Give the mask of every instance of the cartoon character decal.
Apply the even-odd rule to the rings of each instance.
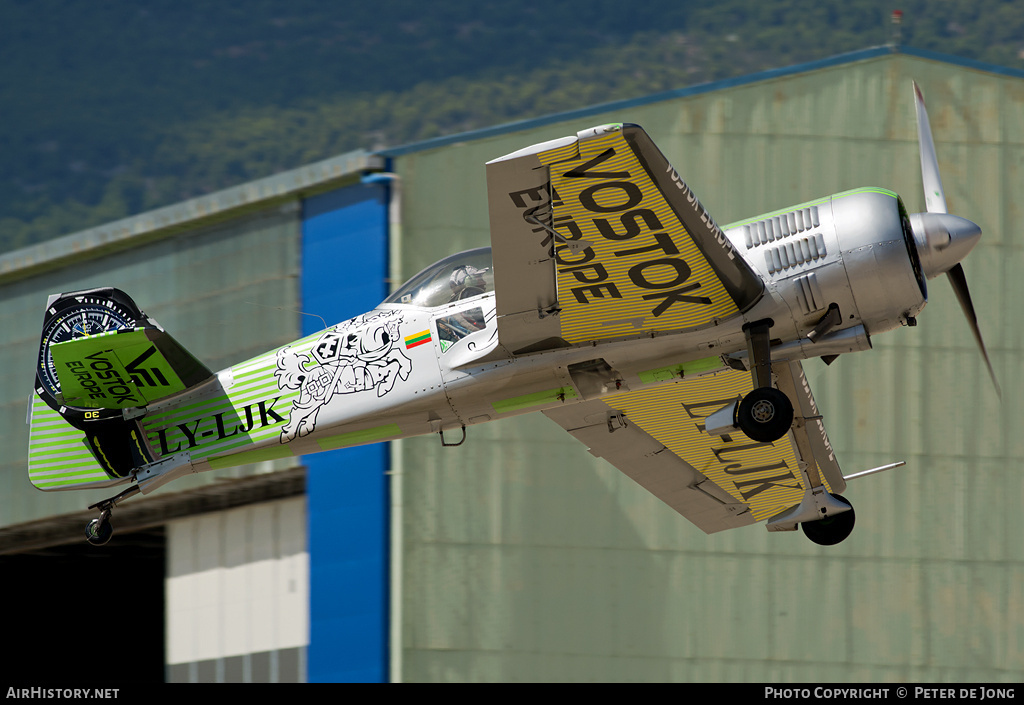
[[[413,364],[400,348],[399,328],[402,321],[401,311],[383,311],[359,316],[324,332],[311,348],[309,355],[294,353],[289,346],[278,351],[276,376],[280,389],[300,390],[299,397],[293,402],[289,420],[282,429],[281,442],[285,443],[314,431],[318,412],[338,395],[375,391],[380,398],[392,390],[397,379],[408,380]]]

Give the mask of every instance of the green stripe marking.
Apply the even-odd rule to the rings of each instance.
[[[396,424],[392,423],[363,430],[334,435],[320,440],[318,444],[322,450],[330,450],[357,445],[373,443],[401,435],[401,428]]]
[[[682,378],[722,368],[724,367],[721,358],[717,356],[713,356],[684,363],[650,370],[639,373],[640,380],[645,383],[650,383]]]
[[[246,464],[293,457],[290,447],[278,445],[234,454],[213,457],[208,460],[211,469],[221,469]]]
[[[722,230],[727,230],[731,229],[777,216],[794,212],[801,209],[824,204],[834,199],[838,200],[845,197],[863,193],[877,193],[893,197],[898,198],[897,194],[889,190],[875,187],[864,187],[832,195],[826,197],[757,216],[752,218],[722,226]]]
[[[492,402],[492,407],[499,413],[505,413],[533,407],[577,398],[577,394],[572,387],[562,387]]]

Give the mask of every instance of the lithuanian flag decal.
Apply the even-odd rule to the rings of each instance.
[[[406,349],[411,349],[420,345],[427,343],[431,341],[431,333],[429,329],[409,336],[406,336],[404,340]]]

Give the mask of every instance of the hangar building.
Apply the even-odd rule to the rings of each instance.
[[[1019,367],[1024,328],[1011,303],[1024,297],[1022,244],[1014,234],[1024,185],[1024,73],[916,50],[890,47],[372,153],[355,152],[0,256],[3,348],[0,558],[9,605],[26,605],[44,628],[24,636],[22,674],[40,677],[110,674],[111,682],[488,681],[1019,682],[1024,674],[1024,480],[1024,397]],[[47,295],[108,284],[123,289],[212,370],[221,369],[372,308],[402,281],[446,254],[489,244],[484,162],[526,146],[613,121],[642,124],[717,221],[725,224],[854,187],[881,186],[900,193],[911,212],[924,210],[911,84],[914,79],[926,95],[950,212],[978,221],[986,234],[964,264],[1002,395],[996,393],[950,287],[936,278],[919,325],[874,338],[871,352],[804,364],[839,461],[847,474],[904,459],[908,467],[852,482],[846,494],[857,509],[857,527],[846,543],[823,549],[798,534],[770,534],[758,526],[707,536],[539,414],[470,427],[466,444],[454,449],[429,436],[228,468],[186,478],[114,509],[115,539],[100,549],[83,542],[86,507],[112,492],[38,492],[27,479],[26,403],[33,373]],[[94,641],[119,659],[81,658]]]

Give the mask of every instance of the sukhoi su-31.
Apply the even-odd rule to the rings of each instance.
[[[52,295],[46,305],[30,419],[29,475],[33,484],[44,491],[126,486],[98,505],[85,537],[97,545],[110,539],[113,506],[131,495],[150,492],[185,474],[430,433],[447,446],[459,446],[475,424],[538,410],[708,534],[763,521],[770,532],[802,529],[812,541],[830,546],[848,537],[854,525],[853,507],[842,495],[849,479],[899,466],[900,462],[843,476],[800,362],[868,350],[871,336],[915,323],[927,300],[928,279],[947,274],[994,380],[960,263],[982,235],[978,225],[947,212],[923,98],[914,84],[926,213],[908,214],[899,195],[882,188],[861,188],[766,214],[722,230],[639,125],[602,125],[497,158],[486,165],[492,246],[451,255],[420,272],[372,311],[216,373],[190,354],[124,292],[110,287]]]

